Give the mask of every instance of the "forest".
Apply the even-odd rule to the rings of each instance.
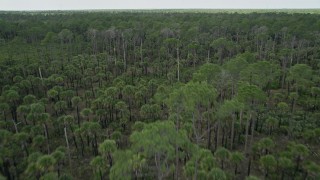
[[[32,180],[111,179],[187,179],[236,180],[279,179],[316,180],[320,178],[320,14],[294,11],[282,12],[252,12],[164,11],[82,11],[0,12],[0,180],[28,179]]]

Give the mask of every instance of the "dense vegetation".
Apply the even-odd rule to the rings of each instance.
[[[0,15],[0,179],[171,179],[320,179],[320,69],[320,15],[315,14],[259,13],[246,14],[169,12],[111,12],[3,12]]]

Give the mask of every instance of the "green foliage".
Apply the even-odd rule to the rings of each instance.
[[[319,16],[316,10],[160,10],[115,11],[103,12],[48,12],[0,12],[0,162],[2,177],[9,179],[80,179],[86,178],[103,179],[217,179],[289,179],[293,177],[300,179],[319,179],[319,160],[320,113],[319,42]],[[252,176],[244,177],[248,172]],[[85,166],[90,162],[90,167]]]
[[[270,153],[275,146],[274,142],[271,138],[267,137],[265,138],[260,139],[258,143],[258,147],[262,152],[263,153],[267,154]]]
[[[52,171],[56,162],[56,160],[52,157],[54,156],[48,155],[44,155],[40,157],[39,157],[36,163],[37,170],[38,168],[40,172],[47,172]]]
[[[236,164],[240,164],[244,159],[244,155],[240,152],[236,152],[238,151],[231,153],[230,160],[232,163]]]
[[[309,66],[305,64],[296,64],[290,68],[289,73],[288,80],[293,82],[293,85],[297,92],[299,89],[303,89],[306,87],[310,87],[310,86],[312,83],[311,79],[312,77],[312,68]]]
[[[229,160],[231,155],[229,150],[223,147],[218,147],[214,154],[215,157],[219,160],[221,164],[221,168],[224,169],[224,163]]]
[[[40,180],[54,180],[58,179],[58,175],[59,174],[55,173],[50,172],[52,173],[47,173],[40,178]]]
[[[105,160],[101,156],[97,156],[91,160],[90,164],[93,169],[95,177],[95,179],[99,179],[103,177],[100,177],[105,173],[106,169],[103,167],[107,166],[105,164]]]
[[[259,61],[259,62],[248,65],[245,69],[242,70],[240,74],[241,80],[249,82],[249,84],[252,84],[257,86],[263,89],[268,88],[270,88],[270,83],[276,79],[278,78],[280,71],[278,66],[267,61]]]
[[[193,80],[196,82],[203,82],[203,81],[208,83],[209,84],[213,84],[217,81],[219,73],[221,73],[221,67],[215,64],[207,63],[203,65],[202,65],[199,70],[195,73],[193,75]]]
[[[186,176],[190,178],[193,177],[198,176],[195,173],[199,171],[200,172],[204,174],[210,174],[208,173],[212,171],[212,169],[216,167],[215,159],[213,155],[210,151],[206,149],[196,148],[196,151],[195,151],[193,156],[192,157],[186,164],[184,168],[184,172]]]
[[[235,99],[231,99],[233,100],[228,100],[224,101],[224,103],[220,106],[218,110],[217,115],[220,118],[224,118],[229,116],[233,113],[241,111],[244,107],[243,103],[242,103]]]
[[[113,180],[116,179],[124,180],[131,179],[132,165],[132,161],[130,161],[133,155],[131,151],[129,150],[125,150],[127,151],[117,151],[114,156],[115,156],[115,160],[116,162],[112,168],[111,167],[109,178]]]
[[[310,162],[306,164],[305,167],[306,170],[308,174],[308,175],[312,180],[312,178],[316,179],[320,177],[320,166],[317,164],[313,162]]]
[[[289,169],[293,167],[293,163],[291,159],[285,157],[281,157],[278,159],[278,163],[279,167],[285,169],[283,170],[288,169]]]
[[[99,145],[99,152],[102,154],[112,153],[115,152],[116,148],[116,144],[115,141],[111,140],[105,140],[104,142]]]
[[[262,156],[259,161],[260,163],[260,164],[264,170],[265,172],[265,176],[268,176],[269,171],[273,170],[276,166],[276,162],[277,163],[273,155],[264,155],[266,156]]]
[[[227,177],[224,171],[218,168],[213,168],[209,173],[207,176],[208,179],[219,180],[226,180],[227,178]]]
[[[259,180],[261,179],[255,176],[249,175],[251,176],[246,177],[246,179],[244,180]]]
[[[260,103],[264,101],[266,99],[266,95],[265,94],[260,88],[255,85],[250,85],[247,83],[241,83],[240,82],[238,91],[238,95],[237,97],[239,101],[245,104],[245,106],[249,106],[249,107],[253,108],[254,104]]]

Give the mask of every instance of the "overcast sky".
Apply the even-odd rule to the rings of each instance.
[[[217,9],[224,8],[253,9],[260,8],[264,9],[301,8],[320,8],[320,0],[0,0],[0,10],[63,10],[86,9],[171,9],[183,9],[194,8]]]

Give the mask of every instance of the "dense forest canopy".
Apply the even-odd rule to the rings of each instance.
[[[298,13],[289,10],[283,11],[258,12],[242,11],[235,12],[183,11],[146,11],[90,11],[0,12],[0,179],[220,179],[320,179],[320,169],[320,15],[315,10]]]

